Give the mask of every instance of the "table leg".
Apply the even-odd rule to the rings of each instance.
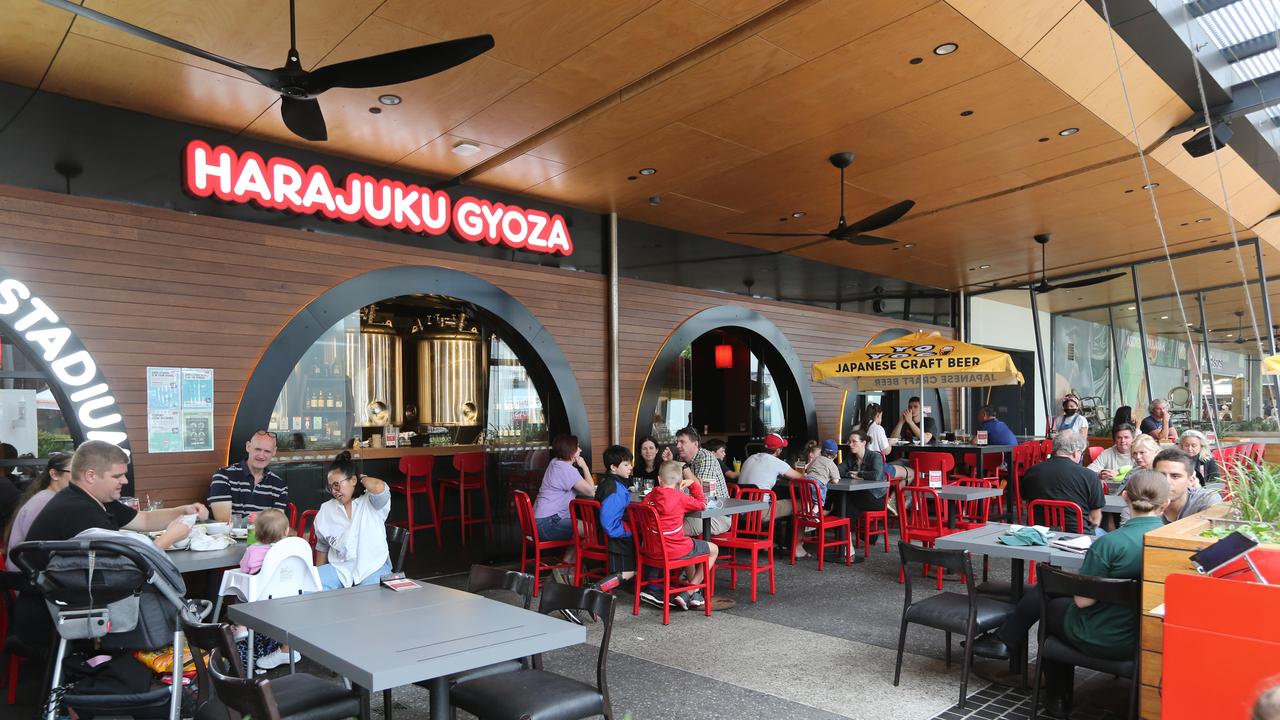
[[[1010,600],[1015,606],[1020,600],[1024,591],[1025,561],[1014,557],[1011,561],[1011,585]],[[1010,649],[1010,673],[1017,673],[1025,666],[1026,656],[1028,652],[1028,641],[1025,635],[1018,642],[1016,647]]]
[[[711,518],[703,518],[703,526],[702,539],[706,542],[711,542]]]
[[[384,720],[393,720],[393,690],[389,688],[382,691],[383,699],[383,714]]]
[[[449,681],[448,677],[432,678],[428,683],[428,687],[430,695],[429,707],[431,720],[447,720],[450,716]]]
[[[359,692],[360,696],[360,720],[371,720],[371,713],[370,692],[365,688],[361,687]]]

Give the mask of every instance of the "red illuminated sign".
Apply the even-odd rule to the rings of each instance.
[[[201,140],[190,141],[184,154],[184,187],[188,193],[203,198],[214,197],[230,203],[253,204],[259,207],[407,231],[427,235],[440,235],[450,232],[467,241],[543,253],[571,255],[574,249],[563,216],[465,196],[454,199],[446,193],[419,186],[357,173],[349,174],[342,185],[335,185],[325,167],[316,164],[306,169],[290,159],[277,157],[265,160],[255,152],[238,153],[226,146],[212,147]]]

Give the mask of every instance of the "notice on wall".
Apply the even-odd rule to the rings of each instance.
[[[214,390],[213,370],[208,368],[183,368],[147,367],[148,450],[153,453],[209,451],[213,449],[213,394]]]

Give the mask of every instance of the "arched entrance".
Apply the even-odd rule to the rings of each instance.
[[[548,424],[555,432],[570,432],[579,436],[584,452],[590,453],[590,432],[579,386],[566,357],[549,332],[518,300],[489,282],[463,272],[430,266],[406,266],[381,269],[347,280],[308,303],[281,330],[251,374],[235,415],[230,443],[231,461],[256,429],[266,426],[281,388],[305,352],[333,325],[361,308],[389,297],[422,294],[445,296],[467,304],[484,313],[488,321],[498,327],[507,343],[523,358],[533,383],[546,388]]]

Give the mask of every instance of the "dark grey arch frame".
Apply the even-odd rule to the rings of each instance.
[[[240,449],[256,429],[265,427],[281,388],[302,356],[326,330],[361,307],[393,297],[416,294],[444,295],[468,303],[485,313],[487,321],[521,358],[536,387],[547,390],[545,411],[552,434],[563,431],[578,435],[585,456],[591,456],[590,430],[580,388],[568,360],[550,333],[518,300],[491,283],[464,272],[432,266],[401,266],[374,270],[338,284],[303,307],[277,335],[250,376],[235,414],[229,448],[228,463],[239,458]]]
[[[688,318],[672,332],[656,355],[642,389],[633,431],[635,447],[643,436],[648,434],[648,428],[641,428],[640,418],[653,418],[662,385],[662,375],[684,348],[701,335],[714,330],[728,328],[742,331],[764,342],[754,347],[776,381],[790,383],[799,394],[808,438],[818,437],[816,412],[808,376],[789,341],[779,328],[763,315],[739,306],[718,306],[701,311]]]

